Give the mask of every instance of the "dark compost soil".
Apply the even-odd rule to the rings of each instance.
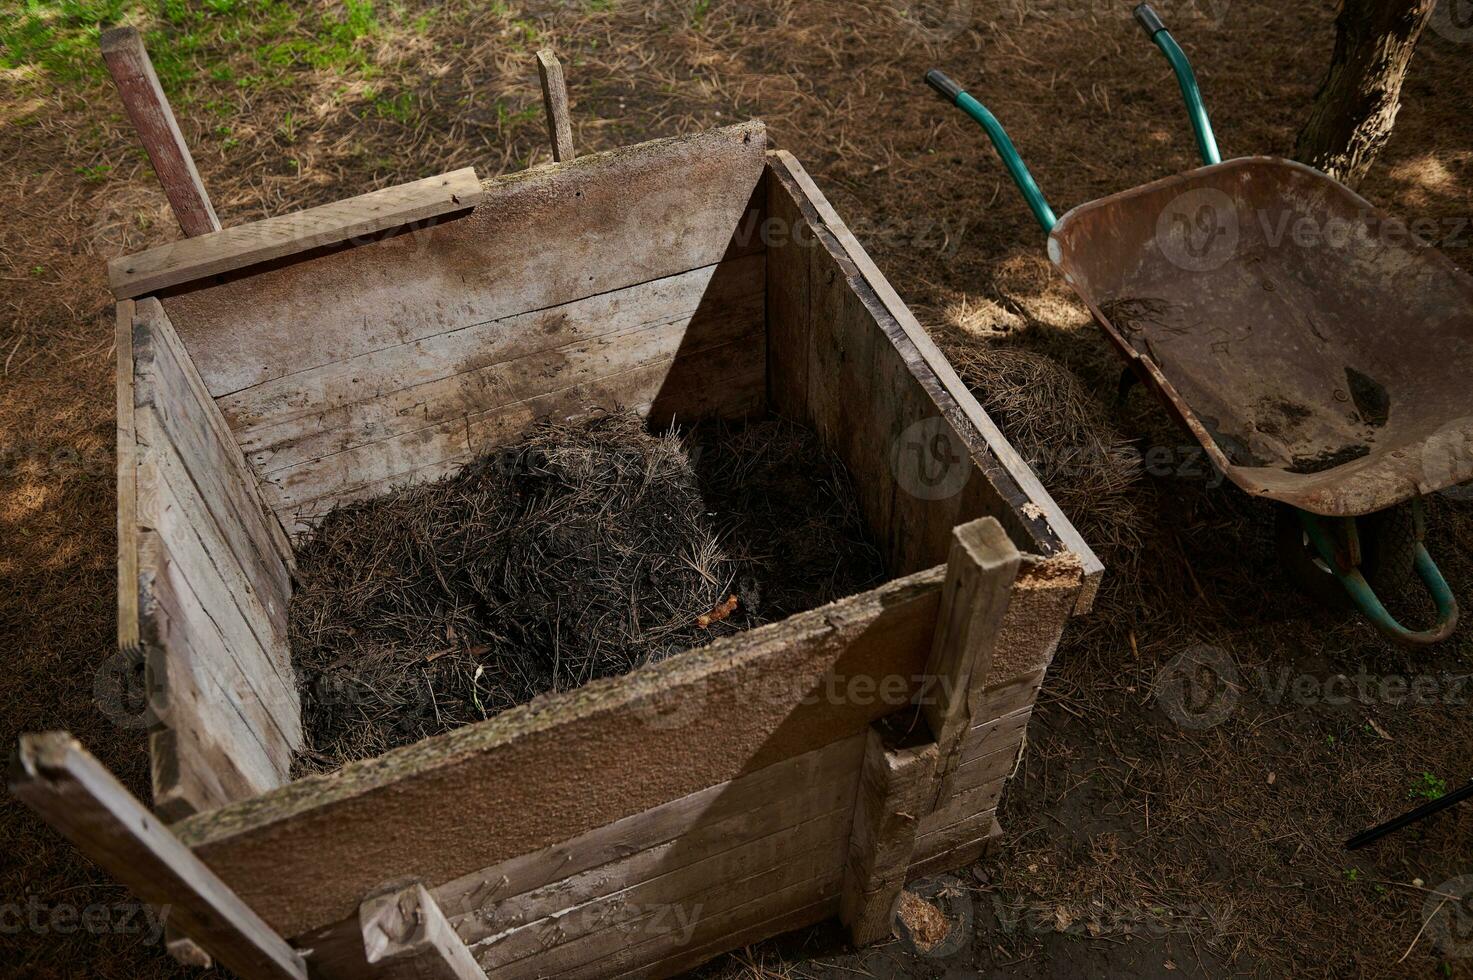
[[[884,578],[878,552],[868,544],[844,465],[802,428],[778,418],[736,426],[711,423],[683,433],[650,434],[637,414],[621,413],[562,423],[541,422],[521,443],[487,452],[449,478],[336,508],[300,550],[289,628],[310,745],[298,760],[299,771],[322,770],[480,720],[537,696],[631,670],[736,631],[769,622],[867,588]]]

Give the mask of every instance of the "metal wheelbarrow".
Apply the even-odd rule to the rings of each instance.
[[[1205,167],[1080,205],[1057,219],[999,122],[983,105],[938,70],[926,75],[932,88],[982,125],[1047,237],[1048,255],[1128,364],[1127,374],[1153,389],[1227,477],[1248,493],[1279,502],[1279,554],[1291,579],[1322,600],[1357,606],[1384,635],[1409,646],[1435,643],[1452,635],[1459,615],[1455,597],[1426,549],[1422,497],[1473,478],[1473,277],[1336,180],[1303,164],[1265,156],[1222,161],[1191,65],[1154,10],[1142,3],[1135,17],[1173,65]],[[1389,613],[1377,595],[1406,584],[1414,570],[1436,603],[1436,624],[1422,632],[1405,628]]]

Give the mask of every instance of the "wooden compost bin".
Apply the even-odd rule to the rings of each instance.
[[[13,788],[144,898],[174,906],[173,925],[228,966],[250,977],[668,976],[741,944],[840,914],[859,943],[885,937],[904,881],[975,860],[999,832],[993,815],[1066,618],[1089,605],[1100,567],[792,156],[768,148],[764,126],[752,122],[480,180],[468,170],[174,243],[113,263],[118,296],[120,643],[146,655],[153,706],[153,818],[63,733],[23,738]],[[851,471],[863,515],[895,578],[872,591],[497,716],[325,775],[291,781],[288,770],[304,736],[286,629],[295,539],[334,504],[450,473],[480,451],[518,438],[532,420],[618,406],[638,408],[656,428],[672,420],[781,414],[808,425]]]

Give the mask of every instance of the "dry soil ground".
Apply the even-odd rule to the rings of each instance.
[[[926,955],[905,939],[856,955],[826,928],[752,948],[708,968],[728,976],[1468,975],[1473,858],[1473,807],[1351,856],[1343,838],[1473,774],[1468,678],[1473,631],[1429,654],[1394,650],[1359,622],[1316,611],[1293,594],[1274,566],[1268,512],[1206,476],[1158,406],[1138,392],[1116,407],[1114,361],[1086,315],[1047,268],[1037,230],[973,126],[932,99],[918,79],[933,64],[950,68],[1003,117],[1056,205],[1064,207],[1192,165],[1191,143],[1168,69],[1130,21],[1126,0],[881,0],[426,2],[279,3],[238,0],[6,0],[0,7],[0,302],[0,631],[12,653],[0,681],[0,745],[27,729],[70,728],[140,793],[147,765],[142,733],[112,727],[93,706],[93,677],[111,651],[114,613],[112,335],[103,260],[177,235],[147,164],[132,142],[93,52],[99,19],[141,24],[224,222],[286,211],[470,163],[491,174],[547,159],[532,50],[550,42],[567,64],[579,147],[593,150],[758,115],[802,159],[899,288],[958,357],[1003,348],[1040,355],[1067,413],[1013,412],[1007,429],[1036,452],[1046,476],[1112,566],[1097,612],[1069,629],[1001,815],[1007,836],[998,855],[931,888],[956,927]],[[1158,5],[1196,60],[1226,154],[1288,153],[1331,52],[1334,4],[1199,0]],[[126,896],[13,801],[0,802],[0,970],[19,977],[182,977],[121,913],[93,914],[91,931],[51,912],[126,902]],[[1465,1],[1443,0],[1447,14],[1416,55],[1395,137],[1362,190],[1473,268],[1473,34]],[[1473,502],[1442,497],[1431,504],[1433,549],[1467,608],[1473,609]],[[1167,672],[1186,650],[1215,650],[1219,716],[1173,721]],[[1099,478],[1098,467],[1058,464],[1059,446],[1105,440],[1156,453],[1150,471]],[[970,375],[1001,417],[1015,367],[984,358]]]

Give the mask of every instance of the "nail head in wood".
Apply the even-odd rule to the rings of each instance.
[[[149,157],[158,178],[185,235],[192,237],[220,230],[220,225],[138,31],[131,27],[121,27],[104,32],[99,41],[104,60],[117,88],[125,109]]]
[[[537,53],[537,59],[553,155],[556,162],[567,162],[575,157],[565,77],[559,61],[552,49],[543,49]]]

